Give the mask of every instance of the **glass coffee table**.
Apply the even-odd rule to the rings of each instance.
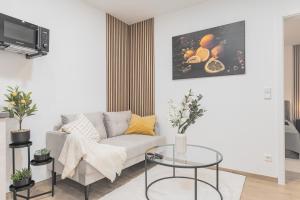
[[[187,149],[186,153],[182,154],[176,153],[174,144],[169,144],[155,147],[148,150],[145,154],[145,193],[147,200],[150,200],[148,195],[148,191],[151,186],[156,183],[163,180],[168,179],[192,179],[194,182],[194,199],[197,200],[197,185],[199,181],[213,188],[219,195],[221,200],[224,198],[219,190],[219,165],[222,161],[223,157],[221,153],[211,148],[203,146],[191,145],[187,145]],[[173,172],[173,176],[164,177],[156,180],[148,184],[148,164],[149,162],[168,167],[172,168]],[[216,173],[216,181],[215,186],[212,184],[198,178],[197,173],[198,168],[204,168],[211,167],[215,165]],[[194,177],[176,176],[176,168],[194,169]]]

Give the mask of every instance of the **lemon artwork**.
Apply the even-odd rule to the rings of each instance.
[[[245,74],[246,73],[245,36],[245,20],[223,25],[192,32],[174,36],[172,38],[172,80],[196,78],[209,77],[214,77]]]
[[[209,59],[210,55],[210,53],[209,49],[203,48],[204,47],[199,47],[196,52],[196,54],[201,60],[201,62],[205,62]]]
[[[192,64],[200,63],[202,61],[200,57],[196,55],[195,56],[191,56],[187,61],[187,63]]]

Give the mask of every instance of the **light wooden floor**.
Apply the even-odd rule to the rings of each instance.
[[[241,200],[300,200],[300,175],[292,172],[287,172],[287,185],[283,186],[278,185],[275,181],[257,177],[251,176],[247,177],[242,193]],[[105,179],[97,182],[91,186],[90,196],[90,200],[97,200],[106,194],[112,191],[116,188],[121,186],[129,181],[133,178],[139,175],[144,172],[143,163],[140,163],[123,171],[122,176],[116,180],[113,184],[109,181]],[[54,200],[84,200],[83,192],[83,188],[77,184],[71,181],[67,180],[58,181],[54,198],[48,196],[35,199]],[[32,193],[41,192],[48,190],[50,184],[43,183],[36,187],[32,191]],[[9,196],[7,199],[11,199]]]
[[[298,159],[291,159],[287,158],[285,162],[286,170],[294,172],[300,173],[300,160]]]

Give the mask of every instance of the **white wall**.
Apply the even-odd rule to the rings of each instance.
[[[30,128],[32,132],[31,139],[33,141],[32,154],[38,149],[45,147],[45,135],[48,130],[52,130],[54,124],[59,121],[61,113],[87,112],[91,111],[104,110],[106,106],[105,87],[106,80],[105,77],[105,13],[101,12],[78,0],[29,0],[25,1],[21,0],[6,0],[1,1],[0,12],[13,16],[50,29],[50,51],[47,56],[31,60],[26,60],[23,56],[7,52],[0,51],[0,105],[3,104],[3,94],[7,85],[20,85],[25,90],[33,91],[33,99],[37,104],[39,110],[35,116],[25,119],[24,124],[24,128]],[[45,167],[40,167],[33,170],[34,179],[38,181],[47,178],[48,175]]]
[[[285,100],[289,100],[292,104],[293,94],[293,74],[293,46],[291,45],[285,45],[284,48],[284,94]]]
[[[222,152],[224,156],[223,167],[275,177],[279,176],[279,168],[283,169],[283,164],[279,165],[278,157],[283,158],[283,150],[284,146],[282,142],[283,135],[278,135],[283,133],[283,57],[282,16],[300,12],[300,1],[296,0],[275,1],[269,0],[264,1],[252,0],[245,0],[241,1],[235,0],[210,0],[200,5],[165,15],[155,17],[155,45],[156,87],[156,110],[162,133],[168,136],[169,141],[173,141],[176,130],[170,128],[168,121],[168,98],[180,99],[187,90],[191,87],[195,92],[204,94],[203,104],[208,111],[203,118],[188,130],[188,139],[189,143],[209,146],[217,149]],[[246,20],[246,74],[242,75],[178,80],[172,80],[172,36],[205,29],[238,21]],[[273,100],[264,100],[264,87],[272,87]],[[273,163],[264,162],[264,154],[270,154],[273,158]]]

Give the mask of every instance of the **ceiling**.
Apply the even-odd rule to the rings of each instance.
[[[284,30],[285,44],[287,45],[291,45],[300,44],[300,15],[296,15],[285,19],[284,26],[285,32]]]
[[[153,17],[159,15],[173,11],[179,10],[183,8],[192,6],[201,2],[207,1],[205,0],[83,0],[110,14],[123,21],[128,24],[131,24],[145,20]]]

